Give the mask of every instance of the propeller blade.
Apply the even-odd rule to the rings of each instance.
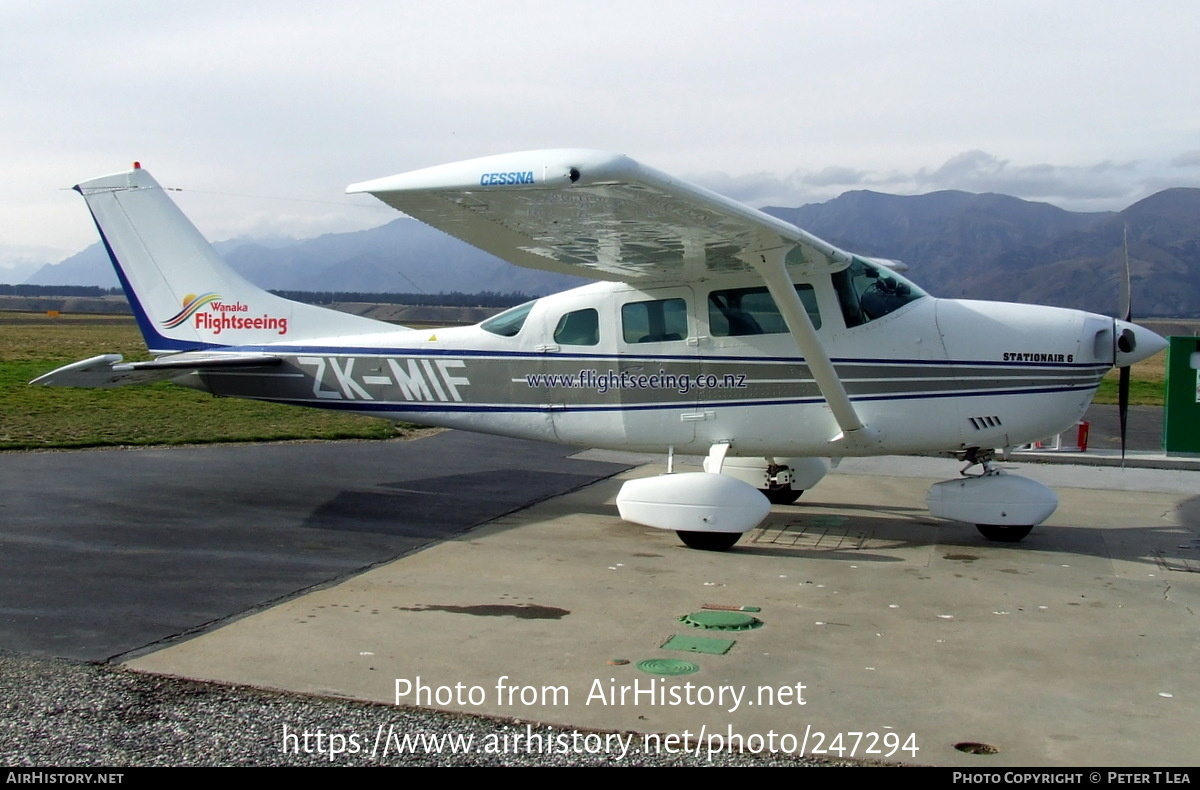
[[[1118,401],[1121,457],[1123,465],[1126,452],[1127,420],[1129,401],[1129,392],[1131,373],[1130,367],[1121,367],[1119,372]]]
[[[1126,322],[1132,322],[1131,296],[1131,283],[1130,264],[1128,248],[1127,231],[1127,226],[1125,226],[1123,239],[1124,253],[1124,266],[1120,297],[1120,310],[1119,314]]]
[[[1122,467],[1126,456],[1127,426],[1131,372],[1130,366],[1123,366],[1119,370],[1118,400],[1120,442]],[[1131,273],[1128,246],[1128,225],[1123,227],[1123,238],[1124,260],[1120,299],[1121,314],[1126,322],[1132,322],[1131,285]],[[1114,362],[1116,358],[1116,349],[1128,353],[1134,349],[1136,342],[1131,332],[1127,337],[1124,332],[1118,337],[1114,331],[1115,339]]]

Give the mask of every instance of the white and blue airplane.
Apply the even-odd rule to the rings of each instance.
[[[148,172],[140,168],[83,182],[76,187],[86,200],[154,360],[128,363],[111,353],[68,365],[35,380],[42,385],[110,387],[164,380],[216,394],[325,408],[409,422],[581,446],[667,453],[669,474],[625,482],[616,502],[623,519],[676,531],[688,547],[725,550],[766,516],[772,503],[789,503],[826,474],[828,457],[942,453],[970,462],[960,478],[933,485],[926,500],[933,515],[974,524],[991,540],[1018,541],[1053,512],[1058,498],[1040,483],[997,469],[993,454],[1067,430],[1083,415],[1107,369],[1132,365],[1166,347],[1161,337],[1132,323],[1086,312],[1006,303],[933,298],[902,276],[899,262],[851,254],[793,225],[615,154],[586,150],[543,150],[463,161],[351,185],[347,192],[371,194],[406,214],[520,266],[590,276],[600,282],[525,303],[471,327],[411,329],[286,300],[248,282],[228,267]],[[706,456],[703,472],[671,473],[675,452]]]

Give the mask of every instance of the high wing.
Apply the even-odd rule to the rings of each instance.
[[[346,192],[371,194],[408,215],[520,266],[645,285],[699,281],[717,273],[751,271],[759,273],[783,315],[842,431],[830,441],[878,441],[879,436],[860,421],[792,285],[792,274],[839,270],[852,263],[852,255],[788,223],[697,186],[681,181],[621,155],[589,150],[561,149],[515,153],[463,161],[351,185]]]
[[[371,194],[408,215],[520,266],[641,284],[695,280],[713,273],[750,270],[763,250],[787,248],[787,265],[807,270],[839,269],[850,263],[851,255],[782,220],[645,166],[625,156],[596,151],[566,149],[517,153],[464,161],[351,185],[346,192]]]
[[[112,388],[129,385],[152,383],[190,373],[201,373],[212,370],[236,368],[259,368],[281,364],[281,358],[272,355],[251,353],[214,355],[203,352],[173,354],[151,361],[124,363],[121,354],[101,355],[61,367],[30,382],[37,385]]]

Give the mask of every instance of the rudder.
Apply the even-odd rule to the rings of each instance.
[[[155,352],[173,352],[205,348],[273,344],[283,341],[341,335],[396,331],[397,327],[368,319],[284,299],[254,285],[230,268],[148,172],[135,163],[134,170],[84,181],[74,188],[84,196],[149,349]]]

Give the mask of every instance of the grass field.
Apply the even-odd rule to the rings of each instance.
[[[61,365],[101,353],[122,353],[127,360],[149,359],[132,317],[65,317],[51,319],[39,314],[0,314],[0,450],[294,440],[383,439],[397,436],[397,428],[389,421],[330,412],[242,400],[220,398],[165,383],[108,390],[28,386],[29,381]]]
[[[132,316],[67,316],[52,319],[40,314],[0,313],[0,450],[294,440],[383,439],[398,435],[392,422],[331,412],[217,397],[164,383],[143,387],[134,386],[108,390],[28,386],[29,381],[61,365],[101,353],[121,353],[128,360],[149,359]],[[1133,367],[1131,402],[1138,405],[1162,405],[1166,354],[1160,354]],[[1117,403],[1117,372],[1112,370],[1102,383],[1096,403]]]
[[[1132,367],[1130,386],[1130,405],[1155,405],[1160,406],[1164,405],[1165,390],[1166,353],[1162,352],[1137,364]],[[1119,373],[1115,368],[1105,375],[1093,403],[1113,405],[1118,404],[1118,385]]]

